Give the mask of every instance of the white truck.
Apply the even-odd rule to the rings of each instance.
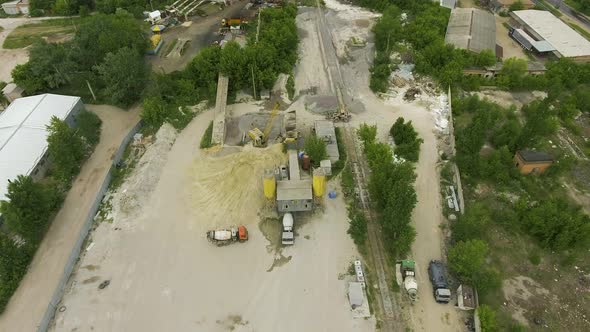
[[[227,229],[211,230],[206,233],[208,240],[214,243],[219,246],[225,245],[236,241],[240,242],[244,242],[248,240],[248,232],[245,226],[240,225],[240,226]]]
[[[405,289],[412,304],[417,301],[418,289],[418,285],[416,280],[415,267],[415,262],[412,260],[401,260],[396,265],[396,277],[397,283]]]
[[[282,224],[283,228],[282,235],[282,244],[285,245],[293,245],[294,243],[294,235],[293,228],[294,222],[293,215],[290,213],[286,213],[283,217]]]

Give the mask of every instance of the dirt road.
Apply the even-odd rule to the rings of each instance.
[[[353,35],[364,37],[371,27],[358,19],[360,14],[358,8],[340,4],[334,4],[334,0],[326,0],[327,7],[335,10],[336,15],[328,14],[327,20],[332,32],[336,48],[346,55],[347,62],[340,66],[348,94],[352,103],[362,103],[360,110],[366,110],[354,115],[350,125],[354,127],[364,123],[378,125],[378,138],[383,141],[387,141],[389,129],[398,117],[403,117],[407,120],[411,120],[423,141],[419,161],[416,166],[416,190],[418,201],[412,217],[417,234],[412,250],[412,256],[417,264],[417,275],[419,286],[419,301],[411,307],[403,297],[399,306],[411,308],[406,310],[409,321],[400,323],[405,324],[415,331],[464,331],[461,313],[456,310],[453,305],[440,305],[435,302],[432,295],[432,288],[428,279],[427,268],[429,260],[443,257],[442,246],[442,235],[439,227],[442,222],[441,200],[439,186],[437,139],[435,132],[435,119],[429,107],[438,98],[429,97],[409,103],[405,102],[399,98],[388,100],[379,99],[368,89],[370,61],[373,57],[373,44],[370,38],[365,48],[354,49],[346,47],[347,40]]]
[[[63,205],[49,229],[36,254],[29,268],[28,272],[10,301],[5,311],[0,317],[0,331],[28,332],[36,330],[37,325],[43,316],[61,276],[68,257],[78,237],[80,230],[105,176],[112,162],[112,155],[118,148],[122,139],[137,122],[139,113],[138,109],[126,112],[110,106],[87,105],[86,108],[94,112],[102,119],[103,123],[100,141],[91,157],[87,160],[69,192]]]
[[[83,258],[63,301],[68,310],[56,316],[54,331],[229,331],[373,331],[374,320],[352,319],[346,295],[346,281],[341,278],[358,255],[347,232],[346,203],[340,198],[326,201],[322,211],[296,220],[296,244],[284,250],[277,244],[280,226],[277,221],[260,221],[261,217],[270,212],[261,208],[264,202],[261,185],[262,164],[272,164],[272,157],[280,146],[271,151],[251,148],[226,148],[216,157],[208,156],[197,147],[212,115],[210,111],[200,115],[180,134],[169,152],[159,154],[164,163],[159,174],[154,173],[157,184],[152,192],[148,191],[134,219],[117,213],[112,223],[101,223],[92,236],[94,246]],[[217,248],[205,239],[206,230],[240,223],[248,226],[250,241]],[[99,292],[97,284],[104,279],[112,280],[109,287]],[[135,178],[145,175],[131,175],[127,182],[135,183]]]

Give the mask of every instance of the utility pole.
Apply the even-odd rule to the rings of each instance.
[[[260,8],[258,12],[258,21],[257,28],[256,39],[256,43],[257,43],[259,39],[259,35],[261,22],[261,14],[262,8]]]
[[[254,68],[255,67],[251,66],[252,79],[253,89],[253,93],[255,101],[256,99],[256,92],[255,81],[254,72]]]
[[[94,100],[96,101],[96,97],[90,84],[88,80],[86,80],[87,85],[92,95]]]

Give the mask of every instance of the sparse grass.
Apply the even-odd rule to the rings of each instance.
[[[170,44],[168,46],[165,51],[166,52],[161,52],[162,56],[167,56],[174,48],[178,41],[178,38],[174,38]]]
[[[211,147],[212,145],[212,137],[213,125],[213,121],[211,121],[205,132],[202,137],[200,143],[200,147],[201,149],[205,149]]]
[[[79,18],[73,18],[69,19],[55,19],[42,21],[38,23],[26,24],[18,27],[8,35],[3,44],[3,48],[8,49],[17,49],[26,47],[32,44],[37,40],[59,34],[68,34],[73,33],[76,29],[75,24],[78,24],[82,20]]]
[[[539,0],[539,3],[547,10],[557,17],[559,17],[563,16],[563,15],[560,10],[557,9],[552,5],[543,0]]]

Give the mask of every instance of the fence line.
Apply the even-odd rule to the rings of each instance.
[[[78,238],[71,252],[59,282],[49,303],[43,318],[37,328],[37,332],[45,332],[47,331],[62,298],[64,290],[67,284],[73,270],[79,258],[82,247],[88,235],[94,221],[94,218],[99,208],[103,198],[107,191],[111,182],[113,171],[125,152],[126,148],[135,134],[142,128],[142,120],[132,128],[122,141],[117,151],[114,155],[112,164],[104,180],[90,209],[87,217],[81,230]]]

